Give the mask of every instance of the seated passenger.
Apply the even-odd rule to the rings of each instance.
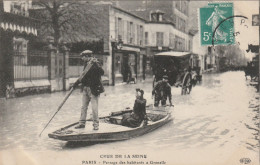
[[[143,120],[144,121],[145,119],[145,124],[147,120],[146,113],[146,99],[143,98],[144,91],[140,89],[136,89],[136,99],[134,104],[133,111],[131,114],[125,114],[123,115],[122,124],[124,126],[126,126],[134,128],[140,126]]]

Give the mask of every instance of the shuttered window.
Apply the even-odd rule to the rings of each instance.
[[[137,27],[137,37],[136,35],[137,41],[137,45],[141,44],[140,43],[140,26],[139,25],[135,26]]]
[[[148,41],[149,37],[148,39],[148,32],[145,32],[145,45],[147,46],[149,44]]]
[[[122,39],[120,40],[122,40],[123,36],[123,22],[121,18],[118,18],[118,40]]]
[[[140,41],[139,43],[142,47],[143,43],[143,26],[140,26]]]
[[[131,28],[132,26],[131,31],[131,35],[132,39],[131,43],[134,44],[135,44],[135,32],[136,28],[132,22],[130,24]]]
[[[174,43],[175,45],[174,40],[174,36],[171,32],[169,35],[169,46],[173,48],[174,48]]]
[[[130,33],[131,35],[130,30],[130,23],[131,22],[127,21],[127,43],[130,43],[130,37],[131,39]]]
[[[134,29],[133,22],[128,22],[128,35],[129,39],[128,37],[128,43],[132,44],[133,42],[133,33]]]
[[[118,17],[115,17],[115,39],[118,39]]]
[[[156,45],[159,46],[163,46],[163,37],[164,33],[162,32],[156,32]]]

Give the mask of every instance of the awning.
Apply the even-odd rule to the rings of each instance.
[[[167,52],[163,52],[155,54],[155,56],[168,56],[181,57],[186,55],[190,55],[193,53],[189,52],[179,52],[173,51],[169,51]]]

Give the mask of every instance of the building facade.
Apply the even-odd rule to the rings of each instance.
[[[102,52],[96,52],[94,47],[82,47],[93,51],[95,56],[103,62],[103,68],[105,72],[104,78],[107,80],[109,85],[113,85],[124,82],[128,82],[130,75],[134,81],[143,81],[147,76],[153,76],[153,58],[154,54],[165,51],[191,52],[193,47],[193,37],[187,29],[188,7],[189,1],[181,2],[169,1],[152,3],[152,1],[146,1],[145,10],[142,9],[131,12],[119,7],[121,2],[117,2],[118,7],[108,3],[94,3],[91,5],[87,4],[92,10],[87,10],[89,15],[93,11],[96,18],[95,24],[85,36],[81,36],[81,40],[85,38],[95,38],[99,47],[103,47]],[[79,75],[83,66],[70,65],[76,61],[71,59],[70,55],[67,50],[62,53],[63,50],[59,51],[59,54],[55,54],[51,46],[48,54],[37,56],[38,60],[36,60],[36,54],[32,59],[27,47],[31,47],[29,39],[18,37],[12,37],[12,51],[17,50],[22,56],[19,60],[19,67],[11,67],[18,70],[12,69],[13,75],[16,75],[14,82],[27,79],[32,83],[34,79],[45,79],[51,87],[51,91],[56,90],[68,89],[68,82],[73,83],[76,79],[75,75]],[[39,35],[34,20],[29,18],[27,10],[31,8],[31,2],[25,0],[23,4],[19,1],[6,1],[7,6],[5,10],[15,13],[10,15],[19,15],[24,18],[28,18],[28,20],[25,25],[14,25],[5,22],[12,19],[7,18],[1,20],[2,29],[8,29],[24,31],[31,35]],[[19,68],[25,69],[25,71],[29,70],[27,74],[22,76],[18,72]],[[15,66],[17,62],[13,57],[11,66]],[[40,63],[39,61],[46,61],[47,59],[50,63]],[[35,68],[42,70],[34,73]],[[78,58],[76,53],[72,58]],[[2,13],[6,13],[3,6]],[[45,67],[37,67],[42,64]]]
[[[18,72],[25,74],[21,69],[26,67],[29,61],[28,58],[28,47],[30,47],[31,42],[37,35],[37,29],[39,21],[28,17],[28,8],[30,3],[27,1],[21,4],[17,1],[2,1],[0,4],[0,97],[5,97],[9,92],[14,90],[15,86],[15,80],[19,79],[19,76],[16,76]]]
[[[144,38],[146,50],[145,71],[146,75],[153,75],[153,58],[154,54],[165,51],[174,51],[191,52],[192,50],[193,36],[189,35],[188,22],[189,1],[155,1],[147,0],[145,1],[139,1],[135,3],[124,1],[118,3],[118,6],[145,19],[146,20],[145,29],[145,38]]]
[[[129,73],[134,78],[138,80],[142,79],[143,75],[143,62],[145,53],[144,44],[144,36],[145,20],[135,15],[113,6],[110,6],[109,17],[110,22],[109,29],[110,27],[109,33],[110,31],[109,38],[109,43],[111,43],[110,52],[111,56],[110,57],[111,64],[109,68],[111,74],[110,84],[114,84],[120,82],[127,82],[129,78]],[[117,44],[117,47],[113,46],[113,42]]]

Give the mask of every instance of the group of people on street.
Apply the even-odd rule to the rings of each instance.
[[[98,130],[99,128],[98,105],[98,101],[101,93],[105,91],[101,81],[101,76],[105,74],[101,64],[97,59],[93,57],[93,53],[89,50],[84,50],[80,55],[84,63],[84,69],[79,79],[74,83],[73,88],[76,88],[80,83],[83,96],[82,99],[82,105],[80,118],[79,123],[74,129],[80,129],[85,128],[88,106],[91,101],[92,106],[93,126],[93,130]],[[142,89],[136,89],[136,98],[133,109],[132,113],[123,115],[122,125],[130,127],[139,127],[142,123],[147,124],[148,119],[146,113],[146,99],[143,98],[144,92]],[[162,80],[157,83],[154,88],[152,92],[153,97],[155,94],[154,106],[158,108],[160,101],[162,106],[166,106],[166,101],[168,97],[170,106],[173,106],[172,102],[171,87],[168,82],[168,77],[165,75]]]

